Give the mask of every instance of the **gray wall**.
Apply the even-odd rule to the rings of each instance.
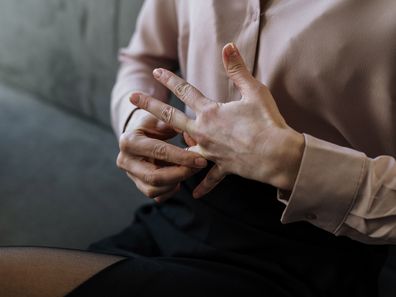
[[[109,124],[109,105],[110,93],[114,80],[117,67],[117,52],[119,47],[126,45],[134,29],[134,25],[143,0],[0,0],[0,81],[17,86],[37,95],[41,98],[83,114],[107,125]]]

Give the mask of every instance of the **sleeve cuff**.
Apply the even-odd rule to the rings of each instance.
[[[305,147],[301,164],[292,193],[285,192],[278,190],[278,200],[287,205],[281,217],[281,223],[290,223],[300,221],[307,221],[315,225],[332,233],[336,233],[345,220],[353,205],[366,170],[366,162],[367,158],[364,153],[344,147],[339,146],[306,134],[304,134],[305,142]]]

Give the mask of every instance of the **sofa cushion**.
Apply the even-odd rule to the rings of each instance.
[[[43,99],[68,108],[109,125],[109,108],[110,92],[114,82],[116,71],[118,67],[117,54],[119,47],[126,45],[133,32],[135,22],[143,0],[67,0],[34,0],[2,0],[0,10],[0,80],[27,90],[38,95]]]
[[[0,239],[0,245],[33,245],[75,248],[85,248],[88,244],[105,236],[113,234],[129,224],[137,207],[148,200],[137,190],[132,182],[116,167],[115,162],[118,150],[117,142],[112,132],[106,127],[97,126],[80,117],[47,105],[32,96],[13,90],[4,86],[0,86]]]

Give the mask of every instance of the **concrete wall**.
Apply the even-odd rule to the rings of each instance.
[[[119,47],[126,45],[134,29],[134,25],[143,0],[1,0],[0,5],[0,81],[17,86],[35,94],[44,99],[78,112],[109,125],[109,96],[114,81],[117,64],[116,56]]]

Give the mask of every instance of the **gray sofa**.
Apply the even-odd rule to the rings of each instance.
[[[142,1],[76,0],[1,0],[0,5],[0,226],[0,245],[43,245],[85,249],[90,242],[118,231],[132,220],[134,210],[146,200],[122,172],[116,168],[117,142],[110,128],[109,107],[110,94],[118,64],[116,56],[119,47],[127,43],[133,29]]]
[[[117,67],[116,57],[118,48],[126,44],[131,34],[142,0],[2,0],[0,4],[0,245],[35,245],[85,249],[89,243],[118,231],[132,221],[134,210],[147,200],[115,165],[115,159],[118,151],[117,142],[110,128],[109,109],[109,98]],[[380,280],[381,296],[396,296],[396,258],[393,250]]]

